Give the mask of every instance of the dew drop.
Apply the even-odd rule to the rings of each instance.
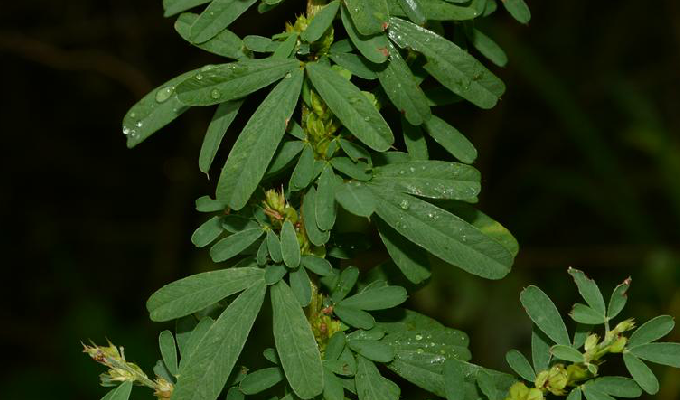
[[[410,205],[408,201],[406,200],[402,200],[400,203],[400,207],[404,210],[405,210],[409,209]]]
[[[174,87],[170,86],[166,87],[159,89],[156,93],[155,99],[158,103],[162,103],[166,101],[171,97],[174,92]]]
[[[286,72],[285,79],[288,79],[292,77],[292,75],[289,71],[287,74]]]
[[[420,354],[421,354],[425,351],[421,348],[419,348],[418,350],[417,348],[417,353]]]
[[[219,90],[217,89],[213,89],[210,93],[211,98],[216,99],[220,98],[221,96],[221,94]]]
[[[414,173],[416,171],[414,167],[410,167],[409,169],[411,173]]]
[[[415,337],[415,339],[419,341],[423,339],[423,336],[419,334],[418,333]]]
[[[128,135],[130,134],[130,129],[128,127],[124,127],[123,130],[123,134],[127,136]]]
[[[204,79],[203,78],[203,75],[200,73],[199,73],[195,75],[195,79],[200,80]]]
[[[368,116],[367,116],[363,119],[367,122],[371,121],[370,120],[370,117]]]
[[[143,122],[140,121],[135,124],[138,128],[141,128],[143,126]]]

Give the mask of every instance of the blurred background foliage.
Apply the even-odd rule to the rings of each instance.
[[[0,338],[4,349],[0,390],[2,399],[93,399],[105,393],[96,383],[100,368],[80,353],[80,339],[110,340],[125,346],[128,357],[150,370],[157,356],[156,335],[164,326],[150,324],[144,308],[146,297],[160,286],[185,275],[212,268],[205,251],[193,249],[188,237],[203,217],[193,210],[193,199],[211,192],[213,184],[197,171],[197,154],[211,110],[194,110],[135,150],[126,150],[120,126],[125,110],[147,91],[186,70],[219,60],[183,42],[162,15],[161,1],[108,0],[28,1],[4,2],[0,16],[0,57],[2,68],[2,169],[3,278]],[[539,284],[566,313],[578,297],[566,266],[579,267],[599,281],[607,294],[628,275],[634,276],[627,314],[642,321],[662,312],[680,317],[680,32],[680,1],[664,0],[648,4],[633,0],[545,2],[528,0],[533,16],[529,27],[520,26],[502,11],[483,26],[507,50],[511,61],[506,69],[497,71],[509,88],[500,105],[488,112],[463,104],[441,111],[478,146],[485,184],[479,207],[511,229],[523,246],[512,273],[500,282],[483,281],[447,267],[436,266],[431,284],[411,296],[410,306],[471,334],[474,361],[488,367],[506,370],[504,355],[510,348],[528,349],[530,324],[518,301],[519,290],[529,284]],[[278,12],[262,16],[252,11],[233,27],[237,33],[271,34],[283,29]],[[665,370],[658,400],[680,399],[680,374]],[[678,328],[671,339],[680,340]]]

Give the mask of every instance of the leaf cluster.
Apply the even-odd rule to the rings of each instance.
[[[140,100],[124,117],[123,128],[129,148],[138,145],[192,107],[215,107],[214,115],[208,127],[199,153],[199,171],[209,174],[223,139],[231,131],[240,130],[218,177],[215,194],[196,200],[196,209],[210,215],[190,238],[197,247],[207,247],[218,269],[180,279],[161,288],[148,299],[147,308],[153,322],[175,321],[175,332],[163,331],[158,339],[162,357],[153,369],[157,379],[151,380],[116,347],[85,347],[89,355],[110,369],[101,377],[106,385],[122,383],[107,395],[108,399],[127,399],[133,382],[154,389],[156,397],[178,400],[215,400],[225,392],[228,400],[250,398],[391,400],[400,398],[400,387],[388,376],[397,376],[446,399],[524,399],[533,391],[517,385],[515,377],[469,363],[468,337],[425,316],[399,307],[408,299],[407,289],[423,284],[430,276],[430,261],[435,258],[485,279],[499,279],[509,273],[519,245],[506,228],[473,207],[481,190],[481,175],[472,165],[478,154],[472,142],[438,113],[439,107],[465,101],[485,109],[495,106],[506,89],[502,81],[473,54],[502,67],[508,57],[494,41],[478,29],[477,20],[489,17],[498,7],[496,0],[308,0],[305,13],[280,25],[286,29],[271,37],[251,35],[241,38],[228,27],[252,7],[265,14],[287,0],[163,0],[166,17],[176,17],[175,31],[191,44],[229,60],[196,69],[169,80]],[[576,305],[572,317],[584,325],[605,323],[605,341],[590,339],[582,328],[571,343],[564,324],[549,299],[538,288],[527,288],[521,299],[536,326],[534,367],[515,351],[508,358],[523,379],[538,384],[538,392],[562,395],[569,383],[579,383],[569,394],[583,392],[589,400],[630,396],[638,385],[652,394],[659,385],[642,360],[675,365],[675,344],[651,343],[673,327],[667,318],[648,322],[621,345],[626,326],[609,331],[608,322],[623,308],[625,289],[617,289],[607,311],[597,288],[578,271],[571,271],[587,304]],[[274,344],[262,354],[269,367],[252,371],[238,361],[266,300],[271,304]],[[597,377],[603,354],[621,351],[635,381]],[[587,378],[569,381],[559,389],[556,359],[573,362]],[[500,3],[518,22],[527,23],[531,15],[523,0],[505,0]],[[265,96],[242,128],[233,126],[242,107],[258,91]],[[371,265],[365,254],[376,249],[387,251],[389,261]],[[346,232],[336,221],[357,220],[371,229]],[[455,161],[430,159],[431,146],[439,146]]]

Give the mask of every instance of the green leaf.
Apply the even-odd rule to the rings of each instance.
[[[358,281],[359,273],[359,269],[355,267],[351,266],[344,269],[340,274],[340,278],[337,283],[335,287],[331,289],[332,301],[338,303],[342,301],[345,297],[352,289]]]
[[[359,143],[351,142],[346,139],[340,138],[340,147],[349,157],[352,161],[357,162],[362,160],[366,160],[370,166],[372,165],[371,154],[366,148]]]
[[[569,346],[561,345],[556,345],[551,347],[550,351],[554,358],[561,360],[571,361],[577,363],[584,363],[584,355],[577,350]]]
[[[101,400],[128,400],[132,389],[133,383],[132,381],[125,381],[118,386],[114,389],[108,392]]]
[[[522,0],[501,0],[501,2],[505,8],[511,15],[514,19],[521,23],[527,24],[531,17],[530,11],[526,3]]]
[[[655,363],[670,366],[676,368],[680,368],[680,343],[662,342],[657,342],[655,343],[649,343],[630,348],[630,353],[641,359]]]
[[[589,306],[599,314],[602,314],[602,318],[605,319],[606,309],[604,299],[598,287],[594,281],[588,277],[581,271],[570,267],[567,272],[573,277],[578,288],[579,292]]]
[[[340,356],[341,352],[344,350],[346,342],[346,335],[342,332],[335,332],[331,337],[328,342],[325,349],[324,354],[324,360],[337,360]]]
[[[271,300],[273,311],[273,326],[276,348],[287,379],[296,394],[303,399],[309,399],[322,393],[323,385],[323,376],[321,356],[309,323],[303,311],[290,288],[281,280],[271,288]]]
[[[377,75],[381,85],[389,98],[395,106],[411,125],[421,125],[431,117],[431,112],[427,98],[412,73],[410,68],[401,56],[398,50],[389,42],[388,49],[390,57],[389,61],[380,65],[381,69],[377,70]]]
[[[146,306],[152,320],[156,322],[166,322],[199,311],[212,304],[216,303],[226,297],[239,292],[255,284],[263,279],[263,270],[256,267],[242,267],[208,272],[186,277],[163,287],[154,293],[147,302]]]
[[[177,332],[176,335],[176,339],[180,349],[181,356],[179,366],[180,371],[184,368],[187,361],[195,349],[197,345],[215,321],[211,317],[206,316],[196,323],[193,329],[183,333]],[[196,318],[190,315],[190,319],[195,322]]]
[[[374,363],[359,355],[358,360],[358,370],[355,378],[357,391],[359,400],[399,400],[400,388],[392,382],[382,377]]]
[[[266,266],[268,260],[267,258],[269,254],[268,252],[268,248],[266,239],[260,243],[260,245],[257,250],[256,257],[257,265],[261,267]]]
[[[614,291],[610,299],[607,313],[607,317],[611,319],[615,318],[623,309],[627,301],[627,291],[632,281],[629,276],[622,284],[617,286]]]
[[[225,310],[200,340],[186,362],[180,369],[179,377],[173,393],[173,400],[215,400],[222,390],[245,344],[248,335],[261,308],[266,291],[264,281],[252,286],[244,292],[232,303]]]
[[[424,201],[408,195],[384,190],[379,186],[374,186],[374,194],[377,200],[376,214],[403,236],[438,257],[451,264],[459,267],[472,274],[491,279],[499,279],[508,273],[513,262],[513,257],[507,249],[497,242],[487,236],[481,231],[455,215]]]
[[[235,62],[205,67],[193,74],[185,74],[181,84],[177,85],[176,91],[181,104],[195,106],[206,106],[218,104],[228,101],[240,99],[252,93],[277,81],[300,67],[300,61],[289,59],[269,59],[246,59]]]
[[[335,193],[335,198],[342,208],[357,216],[368,218],[372,215],[375,209],[375,200],[371,191],[368,187],[359,182],[351,181],[343,183],[337,190]]]
[[[512,235],[508,229],[504,227],[498,222],[468,204],[458,202],[452,205],[448,205],[447,209],[456,215],[480,230],[482,233],[495,240],[509,251],[513,257],[517,255],[519,250],[519,245],[517,241]]]
[[[536,378],[536,374],[526,358],[522,353],[516,350],[510,350],[506,355],[506,360],[509,366],[522,378],[530,382],[534,382]]]
[[[286,220],[283,225],[281,232],[281,251],[284,262],[288,268],[296,268],[299,266],[301,258],[300,244],[299,244],[294,226],[290,220]]]
[[[581,400],[582,398],[582,392],[580,388],[576,388],[572,389],[568,396],[566,400]]]
[[[377,63],[382,63],[388,60],[389,52],[387,48],[389,44],[388,37],[382,32],[372,35],[363,35],[358,31],[347,10],[347,7],[343,5],[341,9],[341,21],[351,41],[356,47],[362,55],[372,62]]]
[[[169,17],[173,15],[190,9],[203,4],[208,3],[213,0],[163,0],[164,17]]]
[[[315,218],[318,228],[325,231],[330,230],[335,223],[337,212],[337,208],[335,200],[335,192],[336,178],[331,165],[327,163],[324,167],[318,182],[318,186],[315,198]]]
[[[426,252],[420,247],[406,239],[379,218],[375,218],[378,229],[379,235],[395,265],[399,268],[409,281],[413,283],[418,284],[430,277],[430,263]]]
[[[274,155],[297,104],[303,80],[302,70],[297,70],[288,78],[282,80],[270,93],[251,117],[232,148],[226,163],[221,173],[217,189],[217,198],[228,202],[231,208],[238,210],[244,207],[252,194],[256,189]]]
[[[470,20],[479,17],[481,13],[478,6],[481,1],[473,1],[467,6],[460,6],[450,3],[465,3],[465,1],[446,0],[442,1],[438,0],[417,0],[420,4],[420,8],[426,20],[437,21],[461,21]],[[400,6],[401,1],[393,0],[389,0],[390,11],[390,15],[397,16],[408,16],[405,6]]]
[[[388,334],[383,341],[391,345],[395,350],[395,360],[387,367],[403,378],[439,396],[445,396],[445,383],[442,375],[445,361],[453,359],[469,360],[471,355],[467,347],[469,341],[468,336],[459,331],[443,327],[435,330],[422,329],[410,331],[405,331]]]
[[[176,21],[174,25],[175,29],[183,39],[191,43],[196,47],[220,56],[233,59],[241,59],[246,57],[244,50],[244,42],[233,32],[225,29],[209,40],[201,43],[192,43],[191,38],[191,27],[198,18],[198,14],[190,13],[182,13]]]
[[[459,400],[465,398],[465,392],[464,383],[465,375],[461,368],[459,368],[459,364],[452,360],[447,360],[443,366],[443,379],[445,383],[445,396],[447,400]]]
[[[477,157],[477,151],[472,143],[461,133],[455,128],[437,116],[433,115],[424,125],[426,133],[430,136],[447,151],[463,163],[470,164],[474,162]]]
[[[324,276],[332,274],[332,267],[330,263],[325,259],[320,257],[306,255],[302,256],[301,263],[302,265],[317,275]]]
[[[377,67],[365,58],[359,55],[351,53],[333,53],[328,56],[334,63],[350,71],[354,75],[360,78],[372,80],[373,79],[377,79],[378,77],[375,71]]]
[[[275,349],[271,348],[268,348],[263,351],[263,354],[264,358],[274,364],[279,365],[280,363],[278,356]]]
[[[450,41],[435,33],[412,23],[398,18],[390,18],[389,38],[401,48],[409,48],[424,54],[428,62],[424,67],[435,79],[454,93],[483,108],[493,108],[505,90],[504,84],[478,61],[468,53]]]
[[[305,30],[300,35],[301,39],[308,42],[314,42],[320,39],[322,36],[331,25],[340,7],[340,0],[334,0],[315,13],[311,21]]]
[[[659,392],[659,382],[650,368],[643,362],[629,352],[623,352],[623,360],[628,371],[636,382],[643,390],[649,394],[654,395]]]
[[[377,341],[365,340],[352,340],[348,342],[349,347],[354,351],[369,360],[379,362],[386,363],[392,361],[394,358],[394,349],[385,343]]]
[[[288,59],[293,53],[297,44],[297,37],[298,39],[297,33],[293,33],[285,40],[279,45],[275,51],[272,56],[273,59]]]
[[[211,199],[210,196],[203,196],[195,201],[195,206],[197,211],[202,212],[210,212],[223,211],[227,208],[227,204],[223,202],[216,200]]]
[[[349,157],[335,157],[330,160],[333,167],[336,170],[352,179],[359,181],[367,181],[371,179],[371,174],[369,173],[370,167],[368,163],[359,161],[359,162],[352,161]]]
[[[272,259],[275,263],[281,263],[283,260],[281,249],[281,245],[278,237],[276,233],[272,230],[267,230],[266,238],[269,254]]]
[[[290,189],[296,191],[301,190],[308,186],[315,177],[314,172],[315,161],[313,149],[311,145],[305,144],[304,148],[290,179]]]
[[[361,310],[372,311],[381,310],[395,307],[407,300],[407,290],[400,286],[383,286],[377,288],[366,290],[342,300],[340,304],[349,307]]]
[[[344,400],[344,389],[342,385],[342,381],[332,372],[324,367],[324,377],[323,400]]]
[[[508,392],[511,386],[516,382],[516,378],[508,374],[498,372],[490,370],[480,370],[477,376],[477,381],[480,388],[486,397],[490,400],[503,400]]]
[[[387,20],[389,16],[389,9],[385,0],[345,0],[344,3],[358,31],[364,35],[371,35],[382,32],[387,26]]]
[[[521,302],[530,318],[536,325],[541,330],[551,339],[558,344],[569,346],[570,342],[569,336],[565,325],[556,307],[549,297],[537,287],[532,285],[522,291],[520,297]]]
[[[288,271],[284,265],[280,265],[270,265],[266,267],[265,272],[265,276],[264,276],[266,284],[270,286],[277,283],[286,275]]]
[[[598,324],[602,324],[605,322],[606,316],[585,305],[581,303],[576,303],[569,315],[570,315],[573,320],[580,323],[594,325]]]
[[[422,8],[422,5],[420,4],[421,0],[398,0],[398,2],[408,18],[415,23],[419,25],[424,25],[427,19]]]
[[[252,244],[263,235],[264,231],[262,228],[258,227],[244,230],[231,235],[218,241],[210,250],[210,256],[214,262],[222,262],[238,255]]]
[[[283,371],[277,367],[261,369],[249,373],[239,384],[240,390],[246,395],[254,395],[272,387],[284,379]]]
[[[584,393],[587,400],[615,400],[615,399],[607,394],[602,392],[587,385],[582,386],[583,393]]]
[[[398,191],[422,197],[437,199],[468,200],[476,197],[481,190],[481,173],[473,167],[464,164],[439,161],[413,161],[404,163],[395,163],[375,168],[373,182],[381,185],[392,191]]]
[[[191,242],[197,247],[205,247],[211,243],[221,235],[224,229],[222,225],[222,221],[219,216],[215,216],[202,224],[201,226],[194,231],[191,238]]]
[[[652,342],[662,338],[672,331],[675,325],[674,318],[668,315],[663,315],[654,318],[640,326],[630,337],[627,343],[627,348],[634,348],[634,347]]]
[[[531,346],[532,352],[532,363],[537,374],[549,368],[549,363],[551,358],[549,338],[534,324],[532,327]]]
[[[177,349],[174,337],[171,331],[167,330],[161,332],[159,336],[159,346],[162,356],[164,365],[172,375],[176,375],[178,371],[178,364]]]
[[[281,143],[267,169],[264,180],[272,176],[277,174],[287,168],[298,154],[304,149],[304,143],[296,140],[297,141],[285,141]]]
[[[341,304],[336,304],[333,309],[333,311],[337,316],[341,320],[345,323],[351,326],[361,329],[371,329],[375,325],[375,321],[369,313],[359,310],[355,308],[347,307]]]
[[[634,398],[642,396],[642,392],[639,386],[632,379],[621,377],[601,377],[588,381],[585,385],[586,390],[591,389],[616,397]]]
[[[426,140],[421,127],[410,125],[402,115],[401,122],[404,140],[407,148],[407,151],[413,161],[420,161],[429,160],[429,155]]]
[[[498,66],[503,67],[507,65],[508,59],[506,54],[499,45],[486,35],[477,29],[471,29],[471,41],[473,46],[485,57]]]
[[[317,62],[306,64],[307,73],[315,88],[332,111],[349,131],[361,141],[374,150],[381,152],[387,151],[394,141],[394,137],[387,123],[370,100],[354,85],[328,66]]]
[[[330,231],[320,231],[316,218],[316,198],[317,194],[316,190],[312,187],[307,192],[304,197],[302,208],[303,223],[304,223],[306,233],[311,242],[316,246],[321,246],[328,242],[330,235]]]
[[[131,148],[139,144],[151,135],[174,120],[188,109],[178,98],[176,87],[181,83],[194,74],[199,70],[194,70],[185,73],[164,83],[164,84],[153,90],[136,103],[126,114],[123,120],[123,133],[126,137],[127,147]]]
[[[311,303],[312,297],[312,289],[309,277],[306,272],[304,268],[300,268],[295,271],[291,272],[290,277],[290,285],[293,292],[296,298],[301,306],[305,307]]]
[[[191,33],[191,41],[195,43],[202,43],[214,37],[221,31],[225,29],[250,7],[257,1],[255,0],[213,0],[201,14],[192,26]]]
[[[238,113],[239,109],[243,102],[241,101],[232,101],[220,104],[217,109],[211,121],[205,136],[200,150],[199,161],[199,168],[202,173],[209,174],[210,167],[216,155],[223,138],[232,122]]]
[[[278,47],[278,43],[269,38],[257,35],[248,35],[244,37],[243,42],[245,47],[255,52],[270,53],[275,51]]]

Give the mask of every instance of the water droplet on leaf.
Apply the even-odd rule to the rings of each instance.
[[[158,90],[156,94],[155,99],[158,103],[162,103],[166,101],[173,95],[174,91],[174,87],[170,86],[166,87],[164,87]]]

